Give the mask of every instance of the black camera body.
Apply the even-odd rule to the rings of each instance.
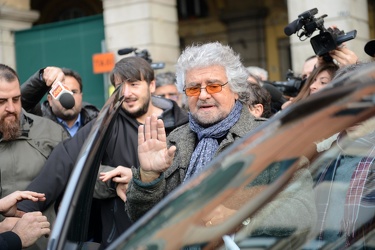
[[[320,32],[318,35],[311,38],[310,42],[316,55],[323,56],[324,60],[328,61],[332,61],[332,59],[329,55],[329,51],[336,49],[342,43],[353,39],[356,37],[357,31],[353,30],[347,33],[343,31],[336,28],[332,29],[330,28],[326,29],[324,26],[324,18],[328,16],[323,14],[320,18],[315,18],[315,16],[318,12],[318,8],[316,8],[306,11],[299,15],[297,19],[292,22],[285,27],[284,32],[287,36],[297,33],[297,35],[301,41],[305,40],[312,35],[314,31],[319,30]]]
[[[118,54],[121,55],[129,54],[130,53],[134,52],[135,56],[140,57],[144,59],[151,64],[151,66],[154,70],[158,69],[162,69],[165,67],[165,63],[161,62],[153,63],[150,55],[148,51],[148,50],[145,49],[140,51],[139,52],[137,48],[126,48],[118,50]]]
[[[299,77],[297,77],[295,76],[293,71],[289,69],[286,75],[286,81],[276,81],[272,82],[273,85],[283,93],[283,95],[291,97],[293,97],[297,96],[297,95],[303,86],[303,85],[305,82],[306,81]]]

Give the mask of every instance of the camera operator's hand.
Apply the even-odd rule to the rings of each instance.
[[[349,50],[345,45],[337,47],[335,50],[329,52],[330,56],[338,63],[339,67],[342,67],[348,65],[354,64],[358,62],[358,57],[354,52],[350,50]]]

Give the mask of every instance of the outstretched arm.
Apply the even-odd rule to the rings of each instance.
[[[21,86],[21,96],[22,106],[27,112],[39,115],[41,115],[40,106],[38,106],[39,103],[50,88],[54,81],[59,81],[64,82],[65,76],[63,72],[60,68],[56,67],[47,67],[38,71],[33,75],[25,82]]]
[[[24,200],[30,200],[35,202],[38,201],[43,201],[45,200],[45,196],[44,194],[30,191],[16,191],[0,199],[0,212],[5,216],[17,216],[21,217],[19,211],[17,211],[17,207],[16,205],[19,201]]]

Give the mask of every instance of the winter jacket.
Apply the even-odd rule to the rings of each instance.
[[[40,172],[52,151],[58,144],[69,137],[68,133],[59,125],[47,119],[27,113],[22,109],[21,116],[21,123],[22,135],[15,140],[11,141],[3,141],[1,135],[0,140],[0,155],[1,163],[0,174],[1,198],[17,190],[26,190],[27,187],[31,182]],[[48,217],[49,221],[53,221],[55,216],[53,212],[49,212]]]

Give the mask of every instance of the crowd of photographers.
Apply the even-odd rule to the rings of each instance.
[[[317,93],[322,88],[331,81],[339,69],[353,64],[360,63],[358,56],[351,50],[347,48],[345,44],[343,44],[328,53],[333,60],[326,61],[322,56],[313,55],[307,58],[303,64],[302,71],[300,76],[294,76],[293,71],[289,71],[288,74],[287,81],[268,81],[268,72],[264,69],[252,66],[248,68],[250,73],[257,76],[262,85],[268,90],[272,97],[272,106],[277,108],[280,107],[276,112],[286,108],[291,104],[306,98],[311,94]],[[371,58],[374,58],[374,54],[375,40],[371,40],[365,45],[364,50]],[[269,84],[273,85],[273,89],[271,90],[264,85]]]

